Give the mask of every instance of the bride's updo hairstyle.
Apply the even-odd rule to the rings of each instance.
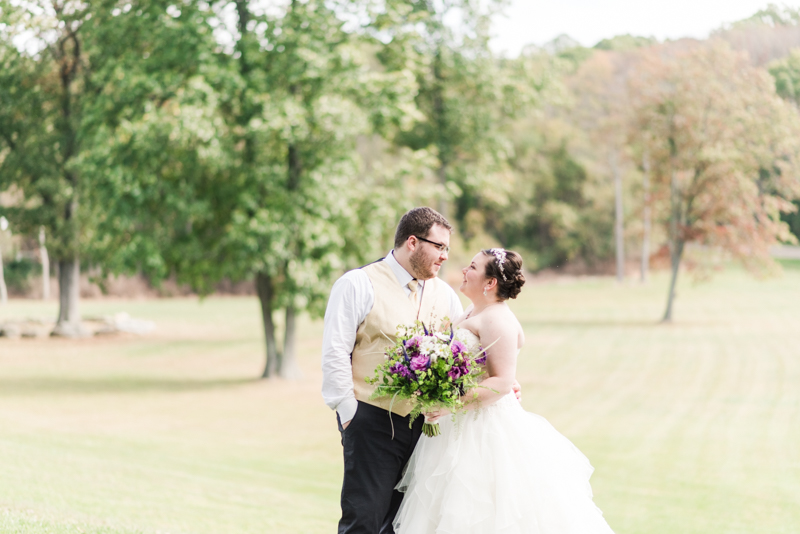
[[[516,298],[519,294],[525,282],[525,278],[522,271],[522,257],[517,253],[499,248],[481,250],[483,254],[489,257],[489,261],[486,264],[486,277],[497,279],[498,284],[497,295],[500,300],[503,301]]]

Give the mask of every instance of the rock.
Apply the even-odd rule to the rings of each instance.
[[[21,333],[22,338],[39,338],[46,337],[47,333],[46,329],[39,327],[39,328],[32,326],[27,326],[22,328]]]
[[[128,313],[123,312],[115,314],[111,319],[109,324],[121,332],[126,332],[141,335],[149,333],[155,330],[155,323],[151,321],[131,318]]]
[[[114,335],[120,332],[115,326],[111,325],[106,325],[94,331],[94,336]]]
[[[80,338],[89,337],[92,333],[80,323],[60,323],[55,325],[55,327],[50,335],[54,337]]]
[[[17,338],[21,336],[21,331],[19,325],[12,323],[6,323],[0,326],[0,336],[8,338]]]

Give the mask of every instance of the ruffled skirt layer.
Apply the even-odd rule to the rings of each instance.
[[[541,416],[524,411],[512,394],[492,405],[473,412],[439,420],[441,435],[431,438],[422,435],[398,488],[406,493],[394,523],[396,534],[607,534],[612,532],[593,500],[589,479],[593,470],[587,458],[566,438]]]

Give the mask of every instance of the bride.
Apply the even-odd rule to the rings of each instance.
[[[427,420],[438,420],[441,430],[440,436],[421,438],[397,487],[405,495],[394,522],[396,534],[450,533],[455,534],[578,534],[613,533],[593,501],[589,478],[593,470],[587,458],[569,441],[540,416],[524,411],[512,392],[518,354],[524,340],[522,327],[505,302],[518,295],[525,281],[520,254],[495,248],[481,251],[463,271],[464,278],[460,289],[473,303],[455,323],[458,327],[456,334],[468,347],[487,346],[486,377],[479,388],[466,394],[467,412],[452,415],[442,410],[427,415]]]

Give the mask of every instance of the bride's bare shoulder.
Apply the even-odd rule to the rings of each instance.
[[[517,339],[519,348],[524,342],[524,335],[522,327],[516,316],[507,305],[489,307],[482,315],[482,320],[481,329],[491,331],[496,335],[501,335],[510,339]]]

